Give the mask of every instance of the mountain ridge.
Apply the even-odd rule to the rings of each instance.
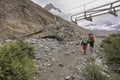
[[[48,3],[50,4],[47,4],[44,8],[49,11],[53,9],[54,10],[59,11],[57,12],[61,13],[63,12],[58,8],[56,8],[52,3]]]

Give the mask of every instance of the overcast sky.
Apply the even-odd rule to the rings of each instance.
[[[88,9],[99,6],[112,2],[116,1],[118,0],[31,0],[38,4],[42,6],[43,8],[46,4],[51,3],[56,7],[60,9],[65,15],[68,15],[68,13],[71,14],[75,14],[80,12],[84,10],[84,6],[82,5],[87,4],[89,5],[86,5],[86,9]],[[79,22],[79,25],[84,26],[90,23],[103,23],[107,21],[109,21],[109,22],[118,24],[120,19],[120,16],[119,17],[115,17],[112,15],[108,14],[100,17],[97,17],[93,18],[94,22],[92,22],[84,20]],[[103,26],[103,30],[104,28],[107,29],[105,28],[107,27]],[[97,26],[96,26],[94,27],[99,27]],[[120,12],[118,13],[120,14]],[[92,28],[94,28],[93,26]]]
[[[64,12],[67,13],[71,13],[76,11],[77,13],[78,9],[80,11],[81,9],[82,11],[84,7],[83,6],[80,5],[88,4],[86,3],[93,2],[86,6],[87,9],[90,8],[101,5],[115,1],[117,0],[31,0],[39,4],[44,7],[45,5],[49,3],[53,3],[56,7],[60,9]],[[69,10],[74,8],[77,7],[80,6],[82,7],[77,8],[73,10]]]

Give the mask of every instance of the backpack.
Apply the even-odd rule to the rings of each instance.
[[[88,41],[85,37],[82,41],[83,44],[87,44],[88,42]]]
[[[90,35],[89,37],[90,41],[94,41],[95,43],[96,39],[96,36],[94,35]]]
[[[96,40],[96,36],[94,34],[93,36],[93,40],[95,43]]]

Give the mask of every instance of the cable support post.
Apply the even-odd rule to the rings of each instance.
[[[84,17],[85,19],[92,22],[92,18],[91,14],[87,14],[87,12],[85,10]]]
[[[113,8],[113,3],[111,3],[109,13],[115,16],[116,18],[118,16],[116,11],[115,8],[114,6]]]

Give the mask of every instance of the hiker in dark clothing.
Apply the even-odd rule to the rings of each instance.
[[[96,38],[94,34],[90,33],[89,36],[89,42],[91,51],[93,52],[94,44],[96,40]]]
[[[86,55],[88,43],[88,41],[87,37],[84,36],[82,39],[81,45],[83,49],[84,53],[84,55]]]

